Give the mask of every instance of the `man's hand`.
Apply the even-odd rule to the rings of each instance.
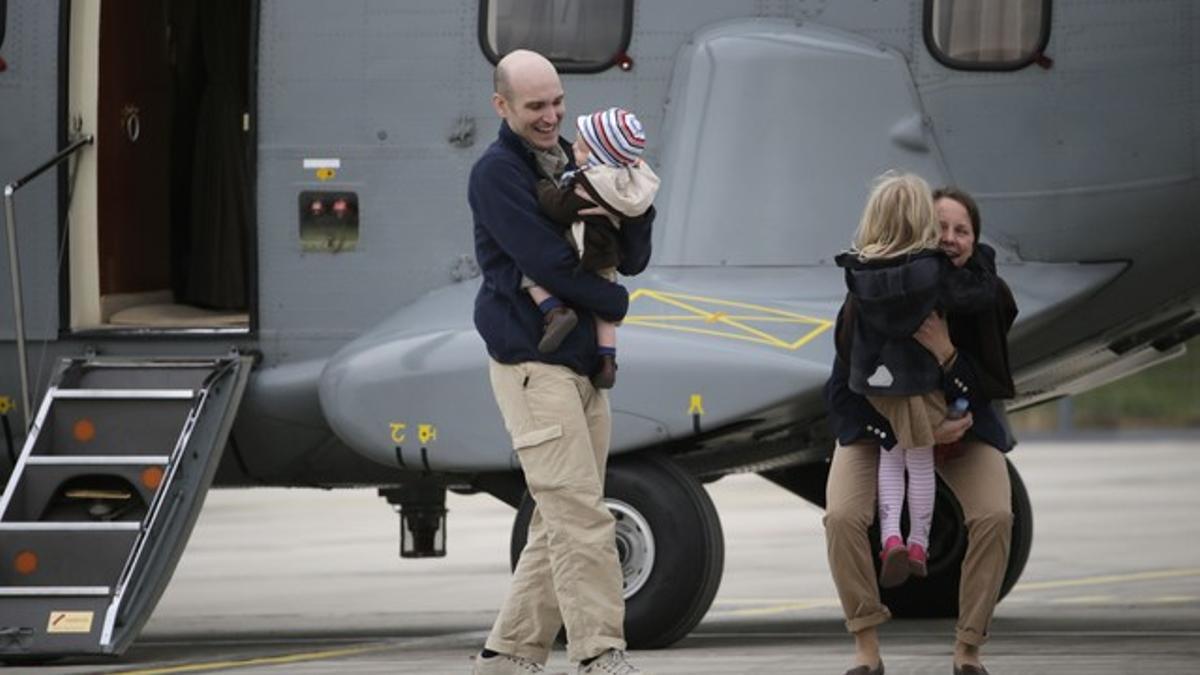
[[[946,322],[938,313],[932,312],[926,318],[912,337],[931,353],[937,360],[939,364],[944,364],[955,354],[955,348],[950,339]]]
[[[579,217],[593,216],[608,215],[609,211],[603,207],[595,204],[594,206],[582,209],[578,213]],[[576,184],[574,187],[575,194],[590,203],[594,203],[591,197],[581,185]]]
[[[933,433],[935,444],[940,445],[945,445],[955,443],[960,440],[965,433],[973,424],[973,415],[969,412],[961,418],[955,419],[946,418],[934,428]]]

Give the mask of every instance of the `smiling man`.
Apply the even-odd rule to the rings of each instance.
[[[551,62],[533,52],[518,49],[497,63],[492,104],[502,121],[498,137],[472,168],[468,193],[474,220],[476,257],[484,277],[475,304],[474,322],[487,347],[493,392],[535,504],[526,545],[515,571],[510,592],[473,670],[476,675],[540,673],[561,625],[566,625],[569,659],[579,662],[579,674],[639,675],[624,657],[622,577],[614,542],[614,521],[603,500],[603,484],[612,427],[607,391],[595,388],[589,377],[599,367],[594,316],[618,323],[629,308],[627,289],[593,274],[576,274],[578,258],[556,227],[539,212],[535,183],[542,177],[558,181],[564,172],[573,169],[568,143],[558,135],[565,110],[563,86]],[[542,354],[537,347],[542,335],[543,313],[522,288],[522,277],[527,277],[576,310],[580,321],[554,352]],[[653,207],[643,215],[623,222],[619,232],[623,275],[638,274],[649,262]]]

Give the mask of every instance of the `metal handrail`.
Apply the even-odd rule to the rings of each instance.
[[[5,213],[13,305],[18,355],[18,366],[21,388],[24,429],[27,435],[31,427],[29,387],[23,316],[23,308],[16,234],[14,196],[17,191],[31,181],[68,158],[84,146],[92,144],[95,136],[87,135],[75,141],[46,162],[28,174],[4,186]]]

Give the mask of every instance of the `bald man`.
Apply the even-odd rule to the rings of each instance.
[[[615,548],[614,521],[603,500],[603,485],[611,428],[608,392],[595,388],[589,378],[599,367],[594,316],[618,323],[628,310],[627,289],[592,274],[576,274],[578,258],[555,225],[539,212],[535,183],[543,177],[556,181],[574,167],[569,143],[558,135],[565,112],[563,87],[553,65],[538,53],[518,49],[497,64],[492,105],[502,121],[498,136],[473,167],[469,181],[469,202],[473,213],[477,260],[484,278],[476,299],[474,321],[490,355],[490,381],[535,505],[526,544],[514,573],[511,590],[472,672],[478,675],[541,673],[560,626],[566,625],[569,659],[579,663],[579,674],[639,675],[624,656],[622,575]],[[576,310],[579,321],[555,352],[539,352],[543,313],[520,286],[524,275]],[[619,232],[623,275],[639,274],[649,262],[653,208],[635,219],[624,219]]]

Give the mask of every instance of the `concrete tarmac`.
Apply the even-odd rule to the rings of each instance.
[[[511,509],[486,495],[449,497],[448,557],[434,560],[399,560],[396,514],[370,490],[328,492],[301,489],[218,491],[211,493],[175,577],[139,640],[119,661],[65,662],[9,672],[64,673],[395,673],[414,674],[467,673],[507,589]],[[1011,456],[1027,484],[1034,507],[1035,541],[1022,581],[999,607],[983,657],[992,675],[1199,673],[1200,663],[1200,435],[1097,435],[1069,439],[1025,441]],[[714,606],[693,634],[670,649],[634,652],[631,660],[649,672],[664,674],[841,673],[851,664],[852,649],[828,574],[819,510],[757,476],[731,476],[708,486],[721,516],[726,538],[726,571]],[[951,672],[953,620],[894,620],[882,629],[888,675]],[[555,653],[547,670],[575,672],[561,651]]]

